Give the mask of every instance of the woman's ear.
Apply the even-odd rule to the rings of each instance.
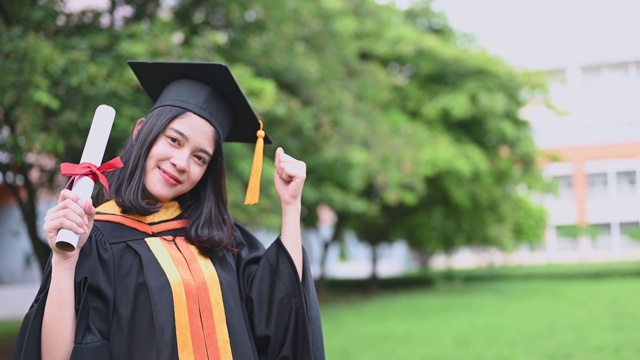
[[[145,118],[140,118],[136,123],[134,128],[133,131],[133,139],[135,139],[136,138],[139,131],[141,127],[145,120]]]

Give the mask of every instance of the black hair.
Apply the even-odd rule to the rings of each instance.
[[[213,156],[200,180],[193,189],[175,199],[184,211],[183,215],[189,222],[186,231],[186,239],[198,248],[203,255],[208,256],[225,249],[233,251],[232,244],[233,240],[234,224],[227,205],[225,163],[222,142],[216,133],[215,148]],[[147,190],[144,185],[145,162],[153,145],[169,124],[175,119],[187,111],[178,107],[164,106],[151,111],[145,118],[145,123],[139,128],[134,140],[133,133],[129,136],[121,156],[124,167],[106,174],[109,184],[111,196],[124,213],[131,213],[139,215],[149,215],[158,211],[160,207],[157,201]],[[102,188],[98,192],[97,202],[101,203],[108,200],[106,189]]]

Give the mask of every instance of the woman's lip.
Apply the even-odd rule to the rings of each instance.
[[[160,171],[164,178],[168,180],[171,183],[175,185],[178,185],[182,183],[182,181],[177,177],[169,172],[162,169],[160,169]]]

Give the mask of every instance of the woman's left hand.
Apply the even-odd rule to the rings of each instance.
[[[277,192],[283,206],[290,205],[300,205],[303,187],[306,177],[306,164],[286,154],[282,148],[278,148],[275,155],[275,168],[274,181]]]

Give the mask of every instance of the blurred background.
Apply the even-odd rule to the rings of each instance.
[[[152,106],[125,62],[131,60],[222,62],[228,64],[276,145],[266,148],[261,203],[248,208],[242,205],[254,147],[234,144],[225,146],[228,166],[227,183],[232,214],[268,244],[277,235],[280,209],[273,186],[272,159],[277,145],[308,164],[304,198],[304,239],[321,301],[327,359],[638,359],[639,310],[634,301],[640,294],[640,207],[637,179],[640,168],[640,24],[640,3],[632,0],[435,0],[431,1],[319,0],[226,1],[208,0],[30,0],[0,2],[0,359],[10,358],[20,322],[35,294],[50,251],[41,232],[42,218],[68,180],[59,174],[59,162],[79,162],[95,107],[107,103],[118,112],[104,160],[117,156],[135,122]]]

